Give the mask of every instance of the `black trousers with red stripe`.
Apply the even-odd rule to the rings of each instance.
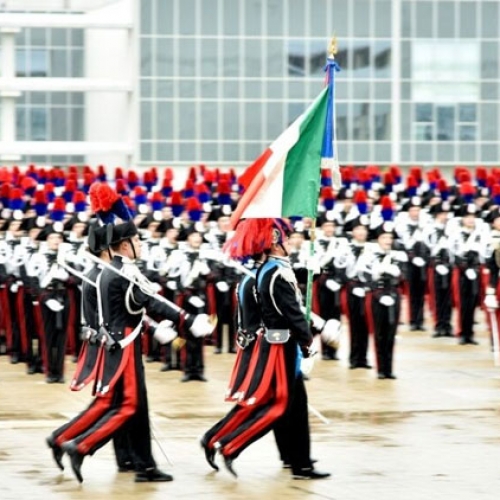
[[[77,445],[78,451],[84,455],[93,454],[111,439],[116,438],[115,448],[118,464],[123,461],[128,461],[127,456],[132,455],[136,470],[148,469],[156,466],[151,449],[151,437],[147,394],[140,345],[141,339],[139,335],[127,349],[132,349],[123,372],[108,394],[96,397],[86,410],[69,422],[52,433],[57,445],[61,445],[64,441],[74,440]]]
[[[221,433],[221,426],[217,424],[218,432],[215,436],[220,447],[223,455],[234,459],[254,442],[261,438],[271,430],[275,430],[275,435],[279,450],[281,459],[290,463],[294,471],[311,467],[310,452],[310,439],[307,400],[307,395],[302,375],[296,375],[297,343],[292,339],[279,347],[284,351],[285,375],[284,379],[274,377],[271,383],[275,394],[255,406],[244,404],[235,406],[228,415]],[[268,342],[262,342],[260,352],[261,360],[261,367],[257,367],[255,379],[259,380],[259,376],[264,370],[264,365],[268,362],[269,346]],[[277,393],[285,394],[286,400],[282,410],[277,408]],[[250,388],[246,400],[249,401],[258,388]],[[285,387],[278,386],[285,383]]]

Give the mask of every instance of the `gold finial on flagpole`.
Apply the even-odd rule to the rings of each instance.
[[[336,35],[333,35],[330,41],[330,43],[328,49],[328,58],[333,59],[334,59],[338,51],[337,39]]]

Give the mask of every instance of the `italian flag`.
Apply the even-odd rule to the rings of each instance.
[[[238,181],[244,186],[245,191],[231,217],[231,221],[233,228],[241,218],[258,218],[299,216],[316,217],[320,186],[321,153],[327,113],[328,87],[325,87],[305,112],[296,119],[263,153],[242,175]]]

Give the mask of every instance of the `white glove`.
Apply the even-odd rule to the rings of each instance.
[[[69,279],[69,275],[67,271],[61,267],[57,267],[52,273],[53,279],[56,279],[60,281],[66,281]]]
[[[470,251],[476,252],[477,253],[481,253],[481,245],[477,242],[473,242],[470,247]]]
[[[442,264],[438,264],[435,269],[438,274],[443,276],[449,274],[449,268]]]
[[[477,277],[477,273],[475,270],[471,269],[467,269],[465,272],[466,277],[470,280],[475,280]]]
[[[318,315],[314,313],[311,312],[311,319],[313,328],[318,331],[321,332],[325,326],[326,325],[326,321]]]
[[[63,310],[65,306],[55,299],[50,299],[46,301],[45,304],[48,308],[54,312],[59,312]]]
[[[412,260],[412,264],[416,266],[417,267],[423,267],[425,264],[425,260],[421,257],[414,257]]]
[[[310,374],[314,366],[316,356],[319,350],[319,337],[315,336],[309,348],[310,354],[308,358],[302,358],[300,367],[302,374],[306,375]]]
[[[487,309],[493,310],[498,309],[499,306],[498,301],[495,295],[493,294],[487,294],[484,300],[484,304]]]
[[[396,277],[400,276],[401,272],[399,268],[396,264],[391,264],[384,266],[384,269],[383,269],[385,273],[390,275],[394,277]]]
[[[188,301],[192,306],[198,309],[204,307],[205,303],[202,299],[196,296],[193,296],[189,298]]]
[[[326,287],[330,290],[334,292],[336,292],[340,290],[341,289],[341,285],[336,281],[332,279],[328,279],[325,284]]]
[[[177,290],[177,282],[173,280],[169,280],[168,282],[167,280],[166,287],[169,289],[174,291]]]
[[[153,337],[161,344],[166,344],[171,342],[178,336],[177,331],[173,327],[172,321],[168,320],[164,320],[159,323],[156,327]]]
[[[392,306],[395,304],[395,299],[389,295],[382,295],[384,296],[380,297],[379,302],[383,305],[387,307]]]
[[[318,257],[314,255],[307,258],[306,265],[307,270],[313,272],[313,274],[320,274],[321,272],[321,268]]]
[[[19,284],[16,282],[12,284],[9,289],[11,293],[17,293],[19,288]]]
[[[228,292],[230,288],[227,282],[223,281],[218,281],[215,286],[216,286],[217,290],[222,293]]]
[[[357,297],[362,298],[366,296],[366,292],[364,288],[362,287],[354,287],[352,290],[352,294],[356,296]]]
[[[194,321],[190,328],[190,330],[194,337],[202,337],[210,335],[214,330],[215,326],[210,320],[209,316],[203,313],[196,316]]]
[[[335,319],[331,319],[326,321],[325,325],[321,332],[321,340],[331,347],[338,348],[341,332],[341,324],[339,320]]]
[[[316,355],[312,354],[307,358],[302,358],[300,364],[300,369],[303,375],[304,375],[308,376],[311,372],[314,366]]]

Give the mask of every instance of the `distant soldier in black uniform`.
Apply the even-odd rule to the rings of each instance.
[[[413,331],[424,331],[424,308],[427,279],[427,268],[430,258],[430,252],[423,239],[423,231],[426,225],[426,221],[421,212],[421,199],[415,195],[403,205],[404,211],[398,215],[399,218],[407,212],[407,217],[403,219],[400,223],[396,222],[396,230],[400,241],[408,255],[408,274],[407,278],[409,287],[410,323],[410,329]]]
[[[488,236],[486,224],[477,216],[477,210],[475,204],[462,204],[458,210],[459,222],[450,228],[450,246],[452,261],[454,265],[452,288],[458,313],[458,323],[457,334],[460,345],[471,344],[476,345],[473,328],[475,311],[479,304],[480,288],[480,267],[488,256]]]
[[[344,230],[352,236],[349,244],[346,248],[346,277],[347,281],[345,289],[346,291],[347,313],[349,321],[350,343],[349,363],[351,369],[363,368],[370,369],[367,359],[368,341],[368,335],[369,331],[365,303],[366,290],[367,286],[364,270],[360,265],[367,249],[368,226],[369,222],[366,215],[362,215],[347,222]]]
[[[404,252],[392,250],[394,238],[394,226],[392,222],[387,221],[372,230],[378,244],[374,250],[365,254],[360,258],[364,261],[359,266],[366,269],[366,279],[372,291],[368,306],[370,316],[369,321],[374,330],[378,375],[378,379],[395,379],[396,377],[393,371],[393,353],[401,306],[401,299],[400,286],[403,274],[402,269],[407,256]]]
[[[181,284],[183,292],[183,308],[190,314],[205,314],[207,310],[206,281],[211,270],[202,254],[202,236],[193,225],[187,236],[186,246],[183,248],[184,256],[184,262],[180,263],[181,280]],[[186,334],[186,358],[184,368],[184,374],[181,380],[184,382],[193,381],[207,381],[204,372],[204,367],[203,338],[196,337],[188,332]]]
[[[448,202],[443,201],[433,205],[429,209],[429,214],[434,216],[433,221],[426,225],[423,234],[424,240],[431,253],[431,257],[429,269],[429,280],[430,306],[433,313],[434,321],[434,338],[443,337],[453,337],[451,322],[452,304],[451,304],[452,270],[451,257],[449,247],[449,236],[447,233],[447,226],[448,216],[450,212],[450,206]]]
[[[27,267],[27,274],[33,278],[38,278],[38,286],[37,295],[43,324],[39,326],[43,332],[43,348],[44,368],[47,383],[64,383],[64,363],[66,351],[68,321],[70,304],[67,290],[68,282],[73,281],[68,273],[58,263],[58,256],[62,249],[63,241],[62,228],[58,222],[47,226],[38,234],[38,240],[47,242],[46,252],[41,251],[34,254],[29,261]]]

